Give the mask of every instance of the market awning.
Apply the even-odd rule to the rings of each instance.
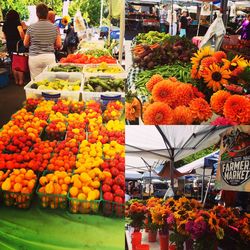
[[[141,157],[151,164],[155,164],[160,161],[167,162],[164,166],[160,174],[164,173],[163,176],[170,176],[173,183],[173,178],[177,178],[184,175],[173,167],[173,163],[201,150],[209,147],[219,142],[220,134],[225,131],[228,127],[217,126],[201,125],[197,126],[193,125],[189,126],[179,126],[126,126],[126,157],[134,157],[134,162],[128,163],[126,160],[126,170],[128,166],[137,168],[141,165],[142,166],[143,162],[139,165],[140,160],[137,159]]]
[[[135,171],[126,171],[125,174],[125,179],[133,180],[137,180],[142,178],[142,174],[139,173]]]

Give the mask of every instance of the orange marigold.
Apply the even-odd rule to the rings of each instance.
[[[231,96],[232,95],[228,92],[223,90],[220,90],[213,94],[210,100],[210,104],[213,111],[218,114],[222,115],[223,113],[223,111],[224,105],[229,96]]]
[[[225,103],[223,112],[225,117],[232,121],[237,123],[238,124],[250,124],[250,99],[247,97],[239,95],[232,95],[227,99]]]
[[[163,125],[172,124],[173,120],[173,112],[172,110],[167,103],[159,102],[155,102],[152,104],[148,105],[148,106],[143,115],[144,124],[147,125]]]
[[[215,56],[215,58],[218,63],[222,62],[222,59],[226,59],[227,57],[226,53],[222,51],[218,51],[214,53],[213,56],[214,58]]]
[[[147,88],[149,92],[152,92],[154,85],[163,80],[164,80],[162,76],[158,74],[155,74],[155,76],[154,74],[146,84],[146,88]]]
[[[201,65],[201,66],[206,67],[208,67],[214,63],[218,62],[217,61],[215,57],[211,56],[207,57],[206,56],[203,60],[202,58]]]
[[[176,99],[176,86],[177,86],[176,82],[172,82],[171,80],[163,80],[155,85],[152,91],[152,97],[154,101],[159,102],[163,102],[167,103],[171,106],[175,103]]]
[[[204,121],[207,121],[210,117],[211,119],[212,113],[211,108],[205,99],[201,98],[197,98],[193,100],[190,103],[189,107],[193,117],[194,121],[200,123]]]
[[[193,90],[193,86],[190,84],[181,84],[175,89],[176,95],[176,99],[175,106],[182,106],[180,105],[188,106],[191,100],[195,98],[196,97],[194,92]]]
[[[126,119],[132,121],[137,120],[135,119],[139,118],[141,110],[140,103],[135,97],[131,103],[126,102],[125,105],[125,107]]]
[[[188,107],[184,106],[178,106],[178,107],[174,109],[173,116],[173,124],[178,125],[188,125],[192,124],[193,120],[192,114],[191,113]]]

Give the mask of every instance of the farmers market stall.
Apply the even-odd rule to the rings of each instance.
[[[250,106],[250,101],[248,97],[249,91],[249,73],[250,65],[247,59],[237,54],[233,56],[222,51],[214,51],[211,47],[207,46],[199,50],[187,39],[178,37],[174,37],[161,33],[150,31],[149,33],[139,34],[132,45],[133,66],[128,74],[127,86],[129,91],[126,96],[126,116],[127,124],[163,125],[174,124],[200,124],[223,125],[249,124],[250,118],[245,110],[248,110]],[[237,111],[232,108],[233,102],[237,99],[236,103],[242,103],[243,109],[239,105]]]
[[[249,169],[249,147],[250,139],[249,126],[234,126],[227,128],[223,128],[217,136],[215,130],[208,138],[218,138],[213,143],[220,141],[219,162],[218,161],[217,180],[216,185],[221,189],[222,195],[213,203],[205,203],[206,198],[211,182],[208,182],[207,189],[203,203],[195,199],[184,197],[175,196],[165,199],[157,198],[152,196],[147,200],[131,199],[126,204],[126,236],[128,249],[196,249],[202,250],[206,249],[210,250],[219,249],[247,249],[250,243],[248,235],[249,219],[249,176],[245,174]],[[160,126],[157,137],[157,129],[152,126],[142,126],[141,130],[152,136],[151,140],[146,136],[148,143],[142,139],[143,136],[136,138],[133,135],[135,128],[130,127],[126,131],[127,136],[126,145],[126,153],[129,154],[146,157],[157,160],[167,156],[171,149],[170,145],[174,145],[174,148],[180,147],[180,151],[174,153],[180,159],[183,154],[189,155],[189,148],[193,150],[192,143],[201,146],[208,146],[208,141],[202,134],[201,130],[192,136],[187,136],[187,142],[184,137],[187,133],[184,128],[180,128],[182,132],[178,131],[179,127],[173,126],[172,130],[169,126]],[[213,154],[208,157],[203,158],[203,164],[212,164],[219,159]],[[184,167],[186,171],[191,170],[191,164]],[[195,167],[199,167],[199,162],[194,162]],[[164,150],[164,142],[168,147]],[[202,126],[197,126],[200,130]],[[241,191],[240,193],[231,191]],[[189,127],[192,130],[194,126]],[[177,139],[180,135],[180,141]],[[202,138],[201,142],[198,137]],[[241,205],[241,209],[237,208]],[[155,128],[155,135],[153,132]],[[237,200],[234,198],[238,196]],[[207,243],[209,239],[210,244]]]
[[[96,49],[87,49],[82,53],[70,55],[59,63],[50,65],[32,81],[25,86],[26,101],[23,107],[11,116],[11,120],[0,130],[0,219],[2,224],[0,232],[2,240],[0,245],[14,248],[16,244],[32,249],[41,249],[42,244],[49,249],[83,249],[123,249],[124,234],[122,224],[125,207],[124,203],[125,183],[125,149],[124,94],[126,75],[124,70],[117,62],[104,48]],[[22,225],[25,221],[30,222],[30,227],[27,233],[27,239],[21,234],[25,229]],[[53,229],[54,241],[46,241],[50,235]],[[50,229],[43,225],[44,221],[49,221]],[[109,236],[113,234],[114,229],[117,235],[108,241]],[[97,238],[93,236],[97,231],[101,235]],[[72,232],[77,235],[72,242]],[[84,232],[81,238],[79,232]]]

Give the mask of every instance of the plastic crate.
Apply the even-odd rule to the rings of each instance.
[[[4,68],[0,68],[0,88],[6,87],[7,86],[9,82],[9,78],[8,71],[5,69]]]
[[[125,204],[122,204],[108,201],[104,200],[102,202],[102,211],[105,216],[111,216],[118,217],[120,218],[125,216]]]
[[[53,73],[59,73],[57,72],[65,73],[83,73],[83,68],[85,67],[81,64],[65,63],[55,63],[57,64],[52,64],[47,66],[44,70],[43,72],[46,73],[48,72]],[[74,71],[70,72],[58,71],[58,72],[51,71],[53,67],[57,67],[55,66],[73,66],[81,68],[82,69],[78,72],[72,72]]]
[[[113,92],[109,91],[101,92],[88,92],[83,89],[82,94],[82,99],[85,101],[94,100],[99,101],[101,100],[101,96],[112,97],[110,98],[117,96],[122,96],[120,97],[125,98],[125,92]],[[114,75],[116,76],[111,76],[105,75],[107,76],[98,76],[101,78],[107,78],[122,79],[126,79],[126,77],[124,76],[120,76]],[[87,83],[90,77],[90,76],[86,77],[85,76],[84,82]],[[125,90],[125,86],[124,84],[124,88]]]
[[[80,93],[82,92],[84,84],[84,80],[83,75],[82,73],[78,73],[56,72],[43,72],[35,78],[35,80],[30,82],[24,87],[26,94],[26,99],[30,98],[34,98],[45,97],[46,99],[50,99],[53,100],[61,98],[63,99],[79,101],[80,99]],[[59,79],[73,81],[79,80],[81,81],[81,85],[79,90],[75,91],[57,90],[48,90],[32,89],[31,86],[34,83],[38,81],[47,80],[52,81],[56,79]]]
[[[117,73],[113,73],[97,72],[87,72],[88,67],[89,68],[93,68],[92,67],[96,68],[100,66],[100,64],[88,64],[84,65],[84,72],[85,76],[102,76],[113,77],[117,77],[126,78],[127,76],[127,75],[123,67],[118,63],[116,64],[108,64],[108,67],[118,66],[116,67],[120,68],[120,71],[122,72]]]
[[[102,198],[102,192],[100,188],[100,199],[98,200],[89,201],[85,200],[80,200],[76,198],[71,198],[69,192],[68,192],[69,210],[71,213],[88,214],[97,214],[101,212],[101,208],[100,206]]]

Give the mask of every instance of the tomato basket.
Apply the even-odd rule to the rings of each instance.
[[[68,204],[67,199],[67,195],[59,194],[51,194],[43,193],[39,192],[40,187],[42,187],[39,183],[36,190],[37,197],[38,195],[38,200],[39,206],[43,208],[58,209],[66,209]],[[45,170],[42,176],[44,176],[53,172]]]
[[[23,209],[26,209],[30,207],[33,197],[36,188],[36,184],[35,184],[33,189],[31,193],[24,193],[7,191],[0,189],[0,195],[4,204],[7,206],[15,207]],[[37,184],[38,175],[36,181]]]
[[[102,192],[100,188],[100,199],[98,200],[86,201],[88,200],[78,200],[80,199],[70,197],[69,191],[68,194],[69,206],[69,210],[71,213],[88,214],[96,214],[100,213],[100,206],[102,198]]]
[[[118,218],[124,217],[125,213],[125,204],[124,204],[103,200],[102,203],[102,207],[103,211],[102,211],[105,216],[109,216],[120,217]]]

